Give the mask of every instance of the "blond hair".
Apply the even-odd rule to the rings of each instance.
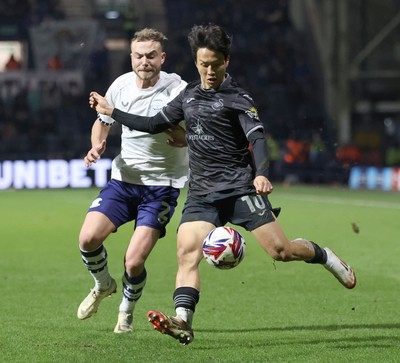
[[[131,43],[135,41],[141,42],[146,41],[155,41],[160,43],[161,47],[163,47],[164,43],[164,41],[168,39],[162,32],[152,28],[145,28],[141,30],[136,32],[135,33],[131,41]]]

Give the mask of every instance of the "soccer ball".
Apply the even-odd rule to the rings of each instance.
[[[206,261],[213,266],[220,269],[230,269],[236,267],[243,259],[245,255],[246,245],[245,241],[239,232],[232,228],[228,227],[217,227],[210,232],[204,240],[203,245],[203,254]]]

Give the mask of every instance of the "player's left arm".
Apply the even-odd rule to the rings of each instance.
[[[273,188],[271,183],[268,178],[268,170],[269,166],[267,146],[265,139],[264,128],[259,118],[258,111],[252,98],[248,93],[239,93],[237,100],[237,107],[239,110],[239,121],[251,146],[251,151],[255,168],[255,177],[253,184],[258,194],[266,195],[272,192]]]
[[[255,188],[257,193],[262,195],[266,195],[271,193],[273,189],[272,185],[268,178],[268,173],[269,165],[267,148],[265,140],[265,136],[262,127],[256,129],[248,135],[248,139],[250,143],[255,167],[256,171],[256,175],[253,184]]]

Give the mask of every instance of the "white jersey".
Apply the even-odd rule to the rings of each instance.
[[[156,186],[171,186],[177,188],[182,188],[187,180],[188,170],[188,161],[187,148],[173,147],[167,144],[168,135],[164,133],[154,135],[130,129],[122,125],[121,146],[121,153],[113,160],[111,178],[133,184]],[[174,98],[185,88],[187,83],[178,75],[174,73],[169,74],[162,71],[159,80],[153,87],[145,89],[138,88],[136,84],[136,74],[132,72],[126,73],[117,78],[111,85],[106,94],[107,101],[114,107],[126,112],[143,116],[154,116],[170,101]],[[104,124],[111,125],[115,122],[110,116],[100,115],[100,119]]]

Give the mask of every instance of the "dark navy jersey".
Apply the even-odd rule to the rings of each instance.
[[[257,110],[251,97],[228,76],[217,90],[205,90],[201,88],[200,81],[191,83],[173,100],[169,103],[155,116],[147,117],[131,114],[114,108],[111,117],[116,121],[135,130],[152,133],[157,133],[165,131],[173,125],[186,119],[186,137],[189,153],[189,194],[194,195],[203,195],[212,192],[224,192],[238,194],[253,188],[253,181],[256,176],[262,175],[268,177],[268,159],[263,127],[258,117]],[[252,147],[252,154],[249,150],[249,143]]]
[[[161,112],[168,121],[173,124],[178,123],[182,120],[186,120],[186,137],[189,153],[189,190],[192,195],[203,195],[211,192],[244,187],[253,187],[253,182],[255,175],[252,157],[249,151],[248,136],[256,130],[263,129],[254,102],[247,92],[241,88],[228,76],[217,90],[212,89],[206,90],[202,89],[199,81],[191,83],[173,100],[165,106]]]

